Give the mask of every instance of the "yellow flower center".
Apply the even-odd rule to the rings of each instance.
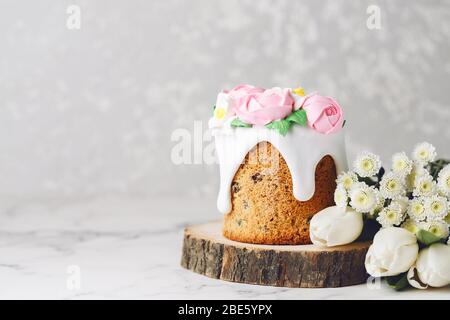
[[[419,215],[423,213],[424,209],[423,205],[419,203],[415,203],[417,204],[414,204],[412,209],[413,209],[414,214],[418,216]]]
[[[439,235],[440,233],[440,231],[438,227],[434,226],[430,228],[429,231],[430,232],[435,235]]]
[[[422,159],[427,159],[429,155],[428,151],[426,150],[421,150],[419,153],[419,157]]]
[[[422,190],[426,192],[430,191],[431,189],[431,183],[430,183],[427,181],[423,182],[422,181],[421,188]]]
[[[352,178],[348,177],[346,177],[343,182],[344,187],[347,189],[348,189],[352,186],[354,181],[353,180]]]
[[[364,159],[362,162],[362,168],[367,171],[372,170],[374,166],[373,162],[369,159]]]
[[[223,108],[216,108],[214,111],[214,117],[219,120],[223,120],[225,118],[226,114],[226,110]]]
[[[393,220],[396,218],[396,212],[392,210],[388,210],[390,211],[387,211],[386,217],[390,220],[392,221]]]
[[[368,202],[368,198],[365,194],[361,194],[357,196],[357,199],[356,199],[359,204],[363,205],[367,203]]]
[[[397,188],[397,182],[394,180],[390,180],[387,184],[387,188],[390,190],[396,190]]]
[[[406,167],[406,162],[402,160],[399,160],[395,163],[394,168],[399,171],[405,169]]]
[[[432,210],[434,213],[439,212],[442,210],[442,206],[441,203],[437,202],[433,202],[431,206]]]

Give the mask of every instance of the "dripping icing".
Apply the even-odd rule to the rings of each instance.
[[[333,158],[338,173],[348,169],[345,147],[344,130],[333,134],[325,135],[309,129],[297,126],[292,128],[286,136],[282,136],[273,130],[268,129],[262,126],[255,126],[251,128],[237,128],[233,130],[214,130],[216,152],[219,160],[220,172],[220,188],[217,203],[218,210],[225,214],[231,212],[231,197],[230,190],[232,181],[237,171],[248,153],[259,143],[265,141],[270,142],[279,152],[283,157],[291,173],[293,186],[293,193],[295,198],[300,201],[307,201],[312,198],[315,192],[315,175],[316,167],[322,158],[329,155]]]

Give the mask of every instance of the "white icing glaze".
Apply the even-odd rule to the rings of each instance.
[[[268,141],[278,150],[283,157],[291,173],[293,185],[293,192],[296,199],[300,201],[306,201],[312,198],[315,192],[315,176],[316,166],[324,156],[329,155],[334,159],[338,173],[348,170],[345,146],[345,138],[343,129],[337,133],[326,135],[319,133],[312,129],[298,126],[293,126],[285,137],[274,130],[268,129],[263,126],[255,126],[251,128],[238,128],[231,130],[218,130],[214,131],[216,150],[219,161],[220,171],[220,189],[217,202],[218,210],[224,214],[231,212],[231,198],[230,191],[232,180],[248,152],[260,142]]]

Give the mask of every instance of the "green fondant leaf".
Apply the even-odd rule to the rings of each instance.
[[[307,122],[307,115],[305,110],[303,109],[299,109],[301,110],[297,110],[290,114],[285,120],[289,121],[290,122],[296,123],[302,126],[306,126]]]
[[[231,122],[231,126],[234,127],[243,127],[247,128],[252,127],[252,125],[244,122],[239,119],[235,118],[237,119],[235,119]]]
[[[419,231],[416,236],[417,236],[417,239],[423,244],[427,246],[429,246],[434,243],[438,242],[442,239],[441,238],[428,231],[424,230],[419,230]]]
[[[277,130],[281,135],[285,136],[289,130],[292,124],[292,122],[291,122],[286,119],[282,120],[274,121],[266,125],[267,128]]]

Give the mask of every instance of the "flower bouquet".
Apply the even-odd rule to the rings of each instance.
[[[354,241],[371,226],[375,225],[377,230],[367,254],[365,264],[367,272],[374,277],[386,277],[389,284],[398,290],[411,286],[422,289],[429,287],[442,287],[450,284],[450,249],[449,240],[450,214],[450,161],[436,160],[436,152],[432,144],[426,143],[417,144],[410,159],[403,151],[392,156],[392,169],[388,172],[382,167],[380,159],[377,155],[367,152],[360,153],[354,163],[353,170],[339,175],[335,195],[336,207],[329,208],[319,213],[311,220],[310,229],[311,239],[314,244],[325,246],[343,245]]]

